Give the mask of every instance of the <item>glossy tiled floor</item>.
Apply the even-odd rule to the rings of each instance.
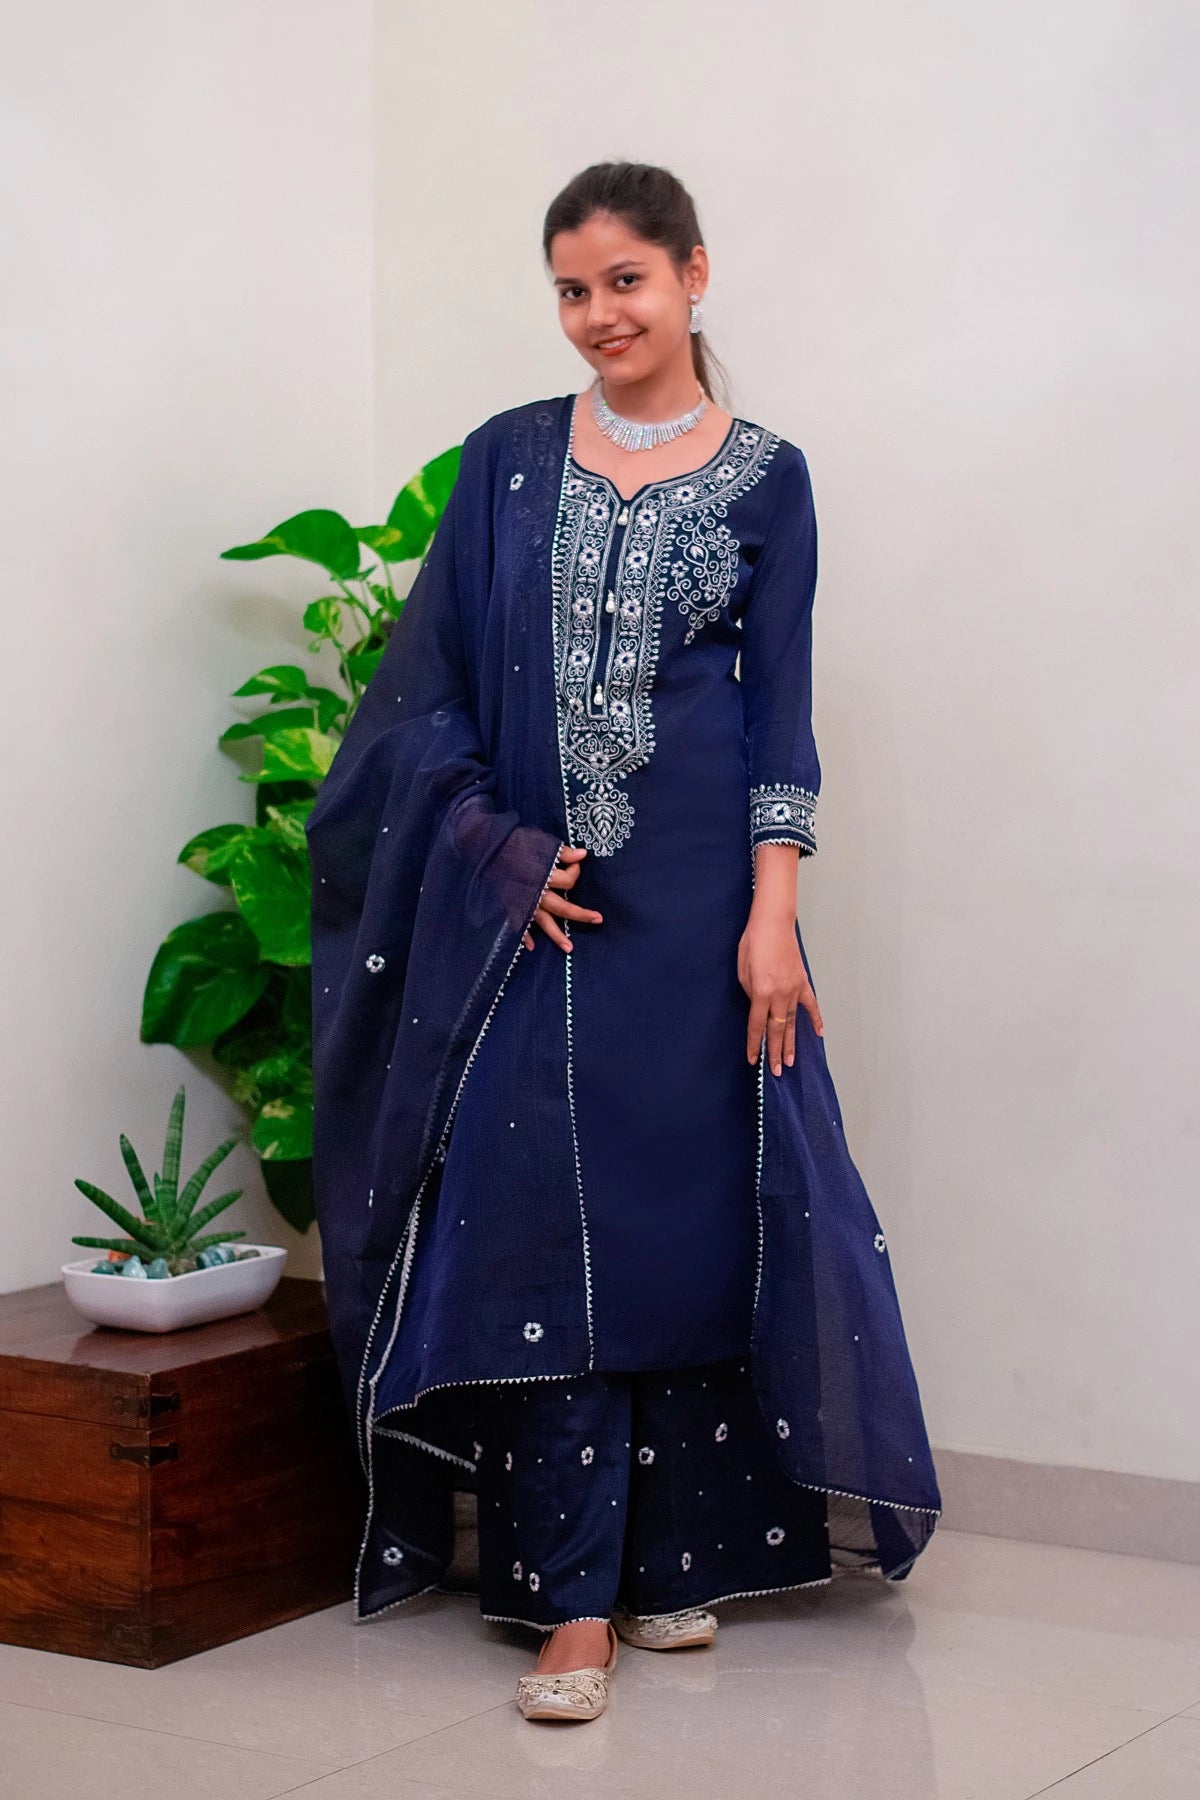
[[[0,1646],[0,1795],[10,1800],[248,1800],[299,1792],[308,1800],[607,1800],[611,1796],[677,1800],[1019,1800],[1189,1800],[1200,1795],[1200,1568],[940,1531],[906,1584],[851,1577],[794,1597],[726,1605],[714,1649],[659,1655],[623,1648],[612,1704],[599,1722],[564,1727],[527,1725],[510,1697],[537,1641],[513,1629],[483,1625],[472,1599],[430,1596],[359,1627],[341,1607],[151,1673]]]

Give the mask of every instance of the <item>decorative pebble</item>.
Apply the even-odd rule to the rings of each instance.
[[[134,1254],[128,1257],[122,1266],[120,1271],[123,1277],[138,1279],[148,1278],[148,1271],[138,1255]]]
[[[235,1260],[235,1254],[231,1246],[225,1245],[211,1246],[200,1253],[197,1258],[198,1268],[211,1268],[218,1267]]]

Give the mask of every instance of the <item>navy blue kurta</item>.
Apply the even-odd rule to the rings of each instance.
[[[530,1076],[515,1048],[562,1006],[562,956],[570,956],[574,1115],[590,1253],[596,1370],[669,1368],[744,1354],[749,1348],[757,1257],[755,1194],[757,1076],[745,1055],[747,1001],[737,977],[737,947],[751,904],[749,760],[736,658],[745,638],[752,675],[788,684],[802,717],[810,663],[805,586],[815,580],[815,534],[801,453],[770,432],[735,418],[718,450],[696,472],[646,483],[627,501],[611,481],[570,459],[557,517],[555,636],[572,843],[589,850],[571,898],[604,914],[601,925],[575,924],[573,952],[564,952],[535,931],[538,954],[520,959],[462,1094],[442,1176],[442,1208],[462,1221],[499,1185],[518,1195],[530,1186],[526,1105]],[[795,550],[788,610],[754,607],[755,575],[773,519],[788,522]],[[810,730],[787,771],[804,779],[805,813],[769,833],[810,852],[819,767]],[[478,1171],[490,1163],[485,1193]]]
[[[449,1488],[474,1468],[464,1385],[699,1364],[748,1352],[759,1403],[787,1477],[828,1497],[832,1546],[902,1578],[932,1532],[940,1501],[881,1229],[845,1144],[822,1041],[800,1013],[795,1064],[778,1078],[745,1060],[746,1001],[735,958],[752,897],[754,845],[781,840],[811,855],[820,770],[811,728],[811,626],[817,539],[807,464],[795,444],[739,418],[716,453],[688,476],[646,483],[630,501],[571,455],[572,394],[497,415],[466,438],[458,482],[389,646],[323,785],[307,829],[313,865],[315,1171],[331,1316],[373,1495],[358,1583],[362,1617],[437,1582],[449,1556]],[[602,925],[575,925],[569,954],[535,930],[533,953],[521,943],[561,844],[588,848],[572,897],[603,912]]]

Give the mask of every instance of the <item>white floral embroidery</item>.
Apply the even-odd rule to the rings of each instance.
[[[815,810],[819,795],[796,784],[776,783],[751,787],[749,794],[751,847],[760,842],[787,839],[806,850],[815,850]]]
[[[373,953],[366,958],[366,968],[373,974],[380,972],[385,966],[385,960],[383,956],[377,953]]]
[[[728,1435],[728,1428],[727,1423],[723,1422],[717,1426],[714,1436],[717,1443],[725,1441]]]
[[[590,1445],[583,1448],[581,1452],[581,1461],[584,1466],[589,1465],[593,1462],[594,1456],[594,1448]]]
[[[534,1343],[540,1340],[544,1334],[543,1326],[539,1323],[531,1321],[526,1323],[523,1329],[523,1334],[527,1341]]]
[[[641,1465],[647,1466],[653,1463],[655,1455],[654,1449],[648,1446],[642,1446],[638,1452],[638,1460]]]
[[[519,1560],[514,1562],[512,1569],[512,1576],[515,1581],[520,1581],[523,1577],[523,1569],[522,1564]]]
[[[874,1246],[877,1251],[881,1253],[886,1249],[886,1241],[881,1231],[874,1236]]]
[[[790,1434],[790,1427],[787,1419],[779,1418],[776,1423],[776,1430],[780,1439],[786,1439]]]
[[[773,1547],[777,1546],[784,1541],[785,1533],[783,1528],[777,1526],[769,1529],[766,1533],[766,1542]]]
[[[505,1465],[506,1471],[511,1471],[513,1467],[513,1457],[511,1451],[507,1451],[505,1458]]]
[[[403,1551],[393,1546],[389,1546],[382,1551],[382,1561],[389,1566],[396,1566],[403,1562]]]
[[[511,490],[515,490],[519,489],[523,482],[525,475],[521,472],[517,472],[511,477],[509,485]]]
[[[481,1459],[483,1452],[482,1446],[477,1440],[473,1444],[474,1459],[478,1461]]]
[[[690,1569],[692,1560],[690,1552],[684,1551],[681,1556],[681,1567],[685,1572]]]
[[[781,441],[775,434],[741,421],[724,454],[683,482],[668,480],[647,484],[635,504],[625,507],[611,482],[569,459],[561,491],[552,554],[554,589],[553,623],[560,756],[568,786],[570,841],[607,857],[629,838],[635,820],[632,805],[618,782],[651,759],[655,741],[652,695],[660,647],[664,603],[669,600],[689,619],[685,642],[725,607],[736,584],[739,546],[725,523],[731,501],[761,480]],[[623,510],[630,518],[609,588],[616,602],[606,647],[603,621],[609,614],[601,584]]]
[[[537,1572],[531,1571],[528,1578],[528,1584],[531,1591],[536,1592],[540,1589],[540,1577]]]

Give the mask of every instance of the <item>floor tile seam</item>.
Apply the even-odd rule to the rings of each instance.
[[[1041,1796],[1052,1792],[1088,1769],[1101,1763],[1177,1719],[1185,1717],[1189,1709],[1185,1707],[1167,1715],[1123,1742],[1105,1751],[1058,1778],[1053,1782],[1025,1796],[1023,1800],[1040,1800]]]
[[[930,1656],[924,1655],[914,1661],[906,1656],[904,1663],[924,1684],[936,1679],[975,1694],[1001,1694],[1075,1706],[1094,1706],[1139,1718],[1152,1718],[1155,1726],[1187,1713],[1196,1703],[1188,1702],[1179,1707],[1169,1704],[1140,1704],[1107,1698],[1102,1695],[1068,1692],[992,1668],[984,1668],[974,1673],[956,1668],[948,1651],[936,1665]],[[858,1681],[858,1670],[853,1661],[832,1664],[825,1672],[833,1683]],[[814,1644],[819,1644],[820,1624],[798,1619],[795,1623],[810,1626],[809,1636]],[[757,1677],[770,1673],[771,1664],[757,1663],[752,1666]],[[923,1700],[903,1701],[897,1698],[887,1704],[923,1707]],[[728,1671],[732,1676],[751,1671],[748,1666]]]
[[[226,1739],[202,1738],[191,1734],[60,1707],[41,1706],[33,1702],[15,1700],[0,1694],[0,1707],[6,1706],[21,1711],[35,1712],[41,1716],[74,1719],[119,1731],[129,1731],[217,1749],[226,1749],[241,1754],[284,1762],[312,1764],[315,1759],[289,1753],[232,1743]],[[305,1780],[322,1779],[339,1771],[338,1767],[333,1767],[314,1777],[306,1777]],[[156,1671],[146,1670],[141,1673],[152,1674]]]
[[[1152,1721],[1151,1729],[1187,1713],[1189,1709],[1163,1711],[1162,1707],[1140,1706],[1093,1696],[1069,1694],[1042,1687],[1010,1684],[1000,1680],[994,1672],[975,1676],[947,1670],[934,1672],[972,1698],[1000,1694],[1018,1699],[1034,1699],[1065,1706],[1102,1708],[1115,1714]],[[926,1665],[914,1671],[925,1686],[922,1697],[907,1698],[899,1695],[881,1699],[878,1704],[904,1712],[928,1713],[927,1691],[931,1672]],[[756,1662],[739,1664],[722,1672],[729,1681],[744,1678],[759,1680],[787,1672],[777,1663]],[[834,1693],[840,1685],[857,1690],[861,1671],[846,1664],[821,1670]]]
[[[293,1787],[279,1790],[272,1800],[286,1800],[286,1796],[301,1792],[335,1776],[364,1768],[383,1757],[394,1755],[397,1751],[409,1749],[441,1734],[508,1708],[512,1701],[506,1700],[433,1727],[429,1731],[326,1772],[306,1779]],[[408,1785],[407,1776],[399,1776],[399,1780]]]
[[[1107,1698],[1102,1695],[1070,1692],[1042,1684],[1034,1684],[1028,1678],[1015,1680],[994,1670],[984,1670],[977,1674],[965,1673],[950,1667],[932,1669],[928,1660],[922,1660],[918,1673],[923,1682],[931,1678],[946,1679],[957,1686],[988,1694],[1001,1693],[1017,1697],[1038,1699],[1066,1705],[1102,1707],[1115,1713],[1153,1719],[1155,1726],[1188,1711],[1188,1706],[1178,1708],[1168,1705],[1167,1709],[1151,1703],[1142,1704]]]
[[[42,1706],[35,1702],[11,1699],[0,1692],[0,1706],[8,1706],[49,1716],[77,1719],[118,1730],[128,1730],[241,1753],[314,1766],[322,1765],[325,1759],[317,1755],[308,1755],[240,1743],[223,1737],[198,1736],[193,1733],[146,1725],[126,1720],[65,1707]],[[429,1723],[430,1729],[407,1738],[401,1738],[366,1757],[345,1762],[333,1762],[316,1773],[305,1777],[302,1786],[324,1779],[370,1760],[371,1756],[389,1754],[443,1728],[445,1723],[427,1715],[408,1713],[407,1717]],[[464,1722],[478,1714],[469,1714],[450,1723]],[[152,1675],[158,1671],[145,1670],[137,1672]]]

